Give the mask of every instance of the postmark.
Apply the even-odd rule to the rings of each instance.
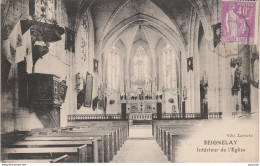
[[[221,29],[221,42],[224,43],[232,43],[251,44],[255,44],[256,40],[256,13],[257,5],[255,1],[222,1],[222,8]]]

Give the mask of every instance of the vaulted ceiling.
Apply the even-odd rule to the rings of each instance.
[[[183,49],[188,42],[192,11],[193,6],[197,7],[204,4],[204,0],[79,0],[75,4],[70,0],[66,0],[67,5],[67,9],[74,17],[71,18],[77,26],[77,20],[88,10],[92,17],[94,29],[95,46],[97,54],[101,54],[103,49],[110,46],[120,40],[125,44],[126,50],[130,53],[132,45],[136,40],[143,40],[147,42],[151,48],[155,48],[159,41],[162,39],[173,45],[174,47]],[[137,37],[139,26],[142,26],[142,34],[140,38]],[[79,12],[75,15],[76,9]],[[201,15],[202,12],[198,13]]]
[[[132,40],[128,46],[127,44],[127,50],[131,49],[131,44],[138,40],[139,26],[143,26],[142,31],[140,38],[149,43],[150,47],[155,47],[159,40],[162,38],[170,42],[174,45],[184,44],[186,42],[184,37],[187,36],[188,25],[189,21],[191,4],[185,5],[180,6],[181,7],[185,6],[187,12],[181,14],[185,14],[185,19],[179,17],[178,24],[175,20],[174,14],[178,19],[178,13],[180,16],[182,11],[180,9],[174,13],[170,13],[168,9],[164,6],[172,5],[166,2],[162,3],[158,2],[154,2],[150,0],[111,0],[107,1],[101,0],[96,0],[90,8],[94,24],[95,34],[95,39],[100,48],[107,44],[110,45],[120,39],[124,40],[124,33],[128,33],[132,37],[136,38],[128,38],[128,40]],[[177,2],[174,7],[176,8],[182,3]],[[156,3],[160,4],[162,6],[158,6]],[[166,13],[162,10],[167,10],[167,13]],[[133,29],[132,31],[129,29]]]

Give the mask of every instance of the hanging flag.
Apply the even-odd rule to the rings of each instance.
[[[32,73],[33,64],[32,51],[31,35],[31,33],[30,29],[26,31],[22,36],[23,45],[22,49],[23,47],[22,53],[23,55],[21,56],[25,57],[26,63],[26,70],[28,74]]]
[[[10,40],[8,39],[6,40],[2,40],[2,45],[1,43],[2,47],[2,55],[4,55],[9,62],[10,63],[12,63],[10,64],[14,63],[15,59],[13,55],[11,54],[10,47]]]
[[[66,36],[65,41],[65,49],[72,52],[75,52],[75,36],[76,32],[66,27],[65,28],[65,32]]]
[[[22,38],[22,34],[21,30],[20,19],[15,26],[13,30],[10,34],[9,36],[10,44],[10,50],[13,57],[14,55],[15,59],[15,63],[18,63],[24,60],[24,58],[25,54],[22,51],[23,48],[22,47],[23,43]]]

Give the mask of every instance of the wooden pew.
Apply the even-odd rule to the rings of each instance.
[[[124,132],[120,129],[122,128],[117,128],[113,127],[113,128],[110,127],[106,129],[96,128],[84,128],[69,130],[65,130],[61,132],[66,133],[80,133],[78,132],[82,133],[93,132],[93,131],[98,132],[98,131],[102,133],[103,133],[105,129],[106,133],[107,131],[111,131],[112,133],[113,140],[114,142],[113,141],[114,148],[113,146],[114,154],[117,154],[117,152],[120,148],[125,140],[124,136],[122,135],[125,135],[121,132]]]
[[[204,121],[206,121],[201,119],[199,120],[189,120],[182,119],[178,120],[153,120],[152,129],[153,136],[155,135],[156,127],[159,126],[181,126],[186,125],[195,126],[199,123]]]
[[[24,141],[54,141],[58,142],[65,141],[71,141],[69,142],[76,141],[95,141],[96,139],[97,143],[98,149],[98,153],[93,152],[95,153],[93,154],[95,161],[96,161],[98,157],[98,162],[102,163],[106,161],[105,160],[104,153],[105,155],[104,148],[104,140],[103,136],[91,136],[93,137],[82,136],[84,137],[75,135],[71,136],[62,136],[40,135],[36,135],[34,136],[29,136],[24,139]],[[96,143],[94,143],[94,147],[95,145]],[[95,147],[94,149],[96,149]]]
[[[118,131],[117,131],[119,135],[121,143],[120,141],[120,145],[121,145],[126,141],[128,134],[128,130],[127,126],[102,126],[98,125],[94,126],[89,125],[91,126],[80,126],[70,127],[68,128],[69,130],[70,131],[87,130],[85,129],[105,129],[103,130],[111,129],[120,130]],[[61,132],[65,132],[68,131],[68,130],[64,130]]]
[[[170,132],[176,134],[182,135],[182,134],[191,132],[193,130],[189,127],[184,126],[180,127],[176,127],[172,128],[174,127],[168,128],[160,128],[160,140],[162,149],[166,155],[167,149],[168,140],[169,138],[167,136],[168,132]]]
[[[93,154],[93,160],[101,162],[109,162],[117,152],[127,138],[129,131],[129,124],[125,121],[119,122],[106,122],[101,124],[98,122],[93,123],[88,126],[77,127],[55,128],[33,129],[31,132],[32,136],[27,137],[22,141],[17,142],[5,149],[5,154],[9,157],[14,159],[17,155],[24,158],[24,162],[28,158],[32,158],[35,160],[43,160],[46,162],[52,162],[54,161],[48,158],[49,153],[44,151],[49,148],[50,153],[64,153],[64,148],[69,148],[72,152],[72,148],[76,148],[81,145],[86,146],[87,161],[89,162],[90,154]],[[91,140],[98,139],[98,153],[94,152],[90,153],[88,152],[92,151],[87,148],[90,147],[94,150],[94,145],[90,141]],[[68,156],[68,162],[71,162],[75,157],[71,151]],[[81,159],[80,162],[83,162],[82,153],[81,156],[79,155],[78,159]],[[54,152],[59,148],[60,152]],[[39,157],[39,159],[36,158]]]
[[[174,162],[175,162],[175,158],[178,148],[179,145],[177,144],[180,140],[188,137],[189,133],[193,131],[193,127],[191,126],[169,126],[165,127],[159,127],[158,131],[159,135],[158,136],[159,144],[161,147],[164,153],[167,157],[169,161]],[[176,141],[177,139],[177,143]]]
[[[164,145],[163,150],[169,160],[171,160],[172,153],[175,153],[175,151],[171,151],[171,150],[172,147],[176,148],[176,144],[173,144],[172,140],[173,138],[173,136],[179,139],[178,141],[183,138],[184,134],[186,137],[184,138],[188,137],[188,136],[192,131],[193,130],[186,129],[181,132],[171,131],[165,131],[165,137],[164,135],[165,140],[164,141]]]
[[[116,144],[115,145],[115,149],[119,149],[125,141],[126,141],[128,132],[127,130],[127,126],[123,127],[119,126],[85,126],[76,126],[72,127],[68,127],[64,129],[60,130],[48,129],[44,129],[43,131],[39,129],[35,130],[32,131],[32,134],[48,135],[50,133],[68,132],[75,131],[90,130],[96,130],[94,131],[101,130],[112,130],[110,129],[116,130],[116,135],[114,136],[117,141],[120,141]],[[116,150],[115,152],[117,152]],[[118,144],[120,145],[117,145]]]
[[[28,148],[47,147],[77,147],[82,145],[86,145],[87,147],[87,162],[91,162],[98,163],[98,142],[97,140],[93,140],[77,141],[74,140],[70,141],[20,141],[15,143],[11,145],[7,145],[4,147],[9,148]]]
[[[97,124],[90,125],[86,126],[72,126],[60,129],[38,129],[32,130],[32,135],[36,137],[36,135],[40,137],[41,135],[48,136],[52,136],[50,137],[56,136],[60,137],[60,136],[64,137],[65,136],[73,137],[76,135],[82,137],[86,136],[93,137],[100,136],[104,135],[102,140],[104,140],[104,147],[103,145],[104,153],[104,162],[108,162],[113,159],[113,156],[117,154],[117,152],[127,138],[128,134],[128,125],[122,125],[124,126],[116,125],[111,125],[112,123],[107,123],[110,124],[109,126],[105,126]],[[99,158],[99,162],[103,160]]]
[[[110,155],[110,160],[112,160],[113,156],[117,154],[117,152],[127,138],[127,127],[123,127],[107,126],[76,126],[74,127],[70,127],[70,128],[66,130],[62,130],[62,133],[80,133],[98,132],[102,133],[107,132],[112,132],[111,138],[112,138],[109,143],[110,143],[111,154]]]
[[[65,130],[61,132],[63,133],[47,133],[46,137],[47,136],[76,136],[74,135],[81,136],[98,136],[106,134],[105,137],[109,138],[107,143],[105,138],[105,155],[107,162],[113,159],[113,157],[116,153],[118,150],[119,137],[117,133],[118,133],[118,130],[114,129],[112,129],[108,127],[108,128],[104,129],[102,128],[95,129],[97,128],[87,128],[79,130]],[[41,136],[40,134],[39,136]]]
[[[184,140],[190,136],[186,134],[178,135],[172,133],[168,133],[170,134],[169,138],[170,136],[169,154],[169,158],[168,158],[170,162],[174,162],[172,163],[176,162],[176,157],[178,153],[178,151],[180,144],[181,141]]]
[[[182,126],[158,126],[156,130],[156,140],[158,143],[162,148],[163,149],[165,144],[164,139],[165,139],[165,135],[164,131],[168,131],[166,130],[173,131],[178,132],[178,133],[184,130],[188,130],[192,128],[194,126],[189,126],[186,125]]]
[[[63,155],[63,156],[53,159],[40,159],[36,160],[38,159],[26,160],[22,159],[21,161],[21,159],[15,160],[2,160],[3,163],[67,163],[68,161],[68,155]]]
[[[84,146],[76,147],[46,147],[36,148],[4,148],[2,152],[3,156],[8,157],[5,159],[53,159],[67,154],[68,155],[68,159],[67,162],[72,163],[86,163],[87,161],[87,149],[86,145],[82,145]]]
[[[110,160],[112,160],[113,156],[117,154],[118,149],[119,145],[119,142],[120,138],[118,137],[118,133],[119,134],[117,130],[110,131],[97,129],[87,129],[85,130],[68,131],[62,133],[64,134],[67,134],[72,133],[76,135],[86,135],[90,133],[97,134],[94,132],[103,133],[108,133],[108,143],[110,155]]]
[[[83,121],[68,121],[68,126],[72,127],[77,126],[81,127],[86,126],[109,126],[126,127],[127,129],[127,135],[129,135],[129,125],[128,120],[124,120],[112,121],[96,120],[85,120]]]
[[[91,131],[87,132],[74,132],[56,133],[51,133],[48,135],[44,135],[47,136],[65,137],[84,137],[99,137],[101,136],[104,143],[103,145],[104,151],[104,157],[105,162],[109,162],[113,159],[114,153],[113,142],[114,144],[113,137],[114,135],[110,132],[104,130],[103,132]],[[38,137],[44,136],[42,135],[38,135]]]

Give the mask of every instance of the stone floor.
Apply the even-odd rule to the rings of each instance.
[[[126,141],[118,153],[114,158],[112,162],[115,163],[168,163],[167,157],[164,155],[161,149],[155,140],[152,136],[152,130],[151,126],[136,126],[134,127],[130,127],[129,136],[128,140]]]

